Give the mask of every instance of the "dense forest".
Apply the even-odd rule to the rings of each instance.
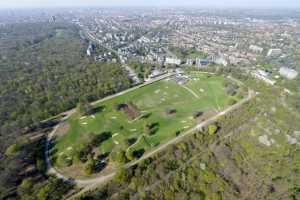
[[[44,131],[45,127],[41,126],[41,121],[75,107],[80,100],[87,101],[92,101],[108,95],[128,88],[131,84],[125,71],[121,68],[119,64],[106,64],[96,63],[86,55],[86,49],[89,43],[80,36],[78,27],[74,25],[60,22],[62,23],[42,23],[20,24],[7,25],[0,29],[0,142],[1,161],[0,166],[0,199],[6,195],[14,192],[15,186],[19,184],[22,177],[20,175],[25,162],[36,162],[35,157],[35,153],[25,146],[33,143],[28,139],[27,134],[36,131]]]

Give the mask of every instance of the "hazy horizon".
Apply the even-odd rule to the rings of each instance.
[[[108,1],[86,0],[38,0],[9,0],[11,1],[4,0],[0,0],[0,8],[41,8],[74,7],[91,7],[95,6],[100,7],[176,7],[180,6],[189,7],[215,7],[220,8],[224,7],[226,8],[230,7],[245,8],[300,8],[300,0],[252,0],[224,0],[211,0],[209,3],[205,0],[187,0],[183,1],[177,0],[169,1],[171,0],[153,0],[149,1],[143,0],[112,0]]]

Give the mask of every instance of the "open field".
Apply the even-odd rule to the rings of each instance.
[[[138,151],[144,152],[175,137],[179,134],[193,127],[203,119],[194,117],[196,111],[207,113],[213,113],[225,107],[230,97],[226,95],[224,84],[225,78],[221,76],[209,75],[205,75],[200,73],[192,72],[190,81],[183,85],[179,85],[173,79],[165,79],[137,89],[120,96],[98,103],[95,107],[97,112],[89,116],[82,116],[78,113],[73,114],[66,122],[69,126],[65,134],[59,137],[54,147],[56,158],[63,155],[73,159],[74,153],[88,144],[90,141],[91,134],[100,135],[108,135],[99,145],[98,151],[102,154],[109,153],[115,150],[123,150],[128,154]],[[126,105],[125,108],[117,109],[121,105]]]

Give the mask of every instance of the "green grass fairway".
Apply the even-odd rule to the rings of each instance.
[[[94,107],[103,107],[103,110],[94,115],[83,117],[76,113],[69,118],[67,122],[70,126],[69,130],[62,137],[58,138],[54,148],[57,156],[65,154],[72,158],[72,151],[77,149],[86,144],[91,134],[100,134],[104,132],[110,132],[112,137],[100,144],[99,149],[101,153],[110,152],[115,148],[123,149],[125,151],[130,151],[142,149],[147,150],[176,137],[176,132],[180,131],[181,133],[195,126],[197,122],[193,117],[194,111],[200,111],[204,112],[213,109],[224,109],[228,100],[223,83],[226,78],[219,76],[202,74],[197,72],[193,72],[190,74],[193,79],[183,86],[178,85],[174,80],[162,80],[140,88],[122,95],[100,103]],[[136,105],[142,115],[149,114],[148,118],[140,118],[130,121],[124,113],[116,110],[115,105],[130,102]],[[145,124],[157,123],[155,127],[157,131],[152,135],[145,134]],[[165,111],[168,108],[176,109],[176,113],[168,116]],[[129,147],[128,139],[135,138],[136,142]]]

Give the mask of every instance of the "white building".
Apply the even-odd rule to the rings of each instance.
[[[268,52],[267,56],[270,57],[277,57],[281,55],[282,54],[282,50],[280,49],[270,49]]]
[[[181,64],[181,60],[176,58],[171,58],[167,57],[165,63],[167,64],[171,64],[180,65]]]
[[[252,75],[256,78],[261,80],[268,84],[273,85],[277,82],[268,78],[269,74],[265,71],[261,70],[257,70],[253,72],[252,71]]]
[[[194,61],[191,59],[187,59],[186,64],[189,65],[193,65]]]
[[[280,75],[286,78],[292,80],[290,79],[294,79],[298,76],[298,72],[295,70],[289,68],[283,67],[281,67],[279,71]]]
[[[255,53],[262,53],[263,52],[263,48],[255,45],[250,45],[249,49]]]
[[[216,58],[214,62],[217,64],[225,66],[229,65],[228,64],[228,63],[226,59],[222,57],[217,57],[219,58]]]

